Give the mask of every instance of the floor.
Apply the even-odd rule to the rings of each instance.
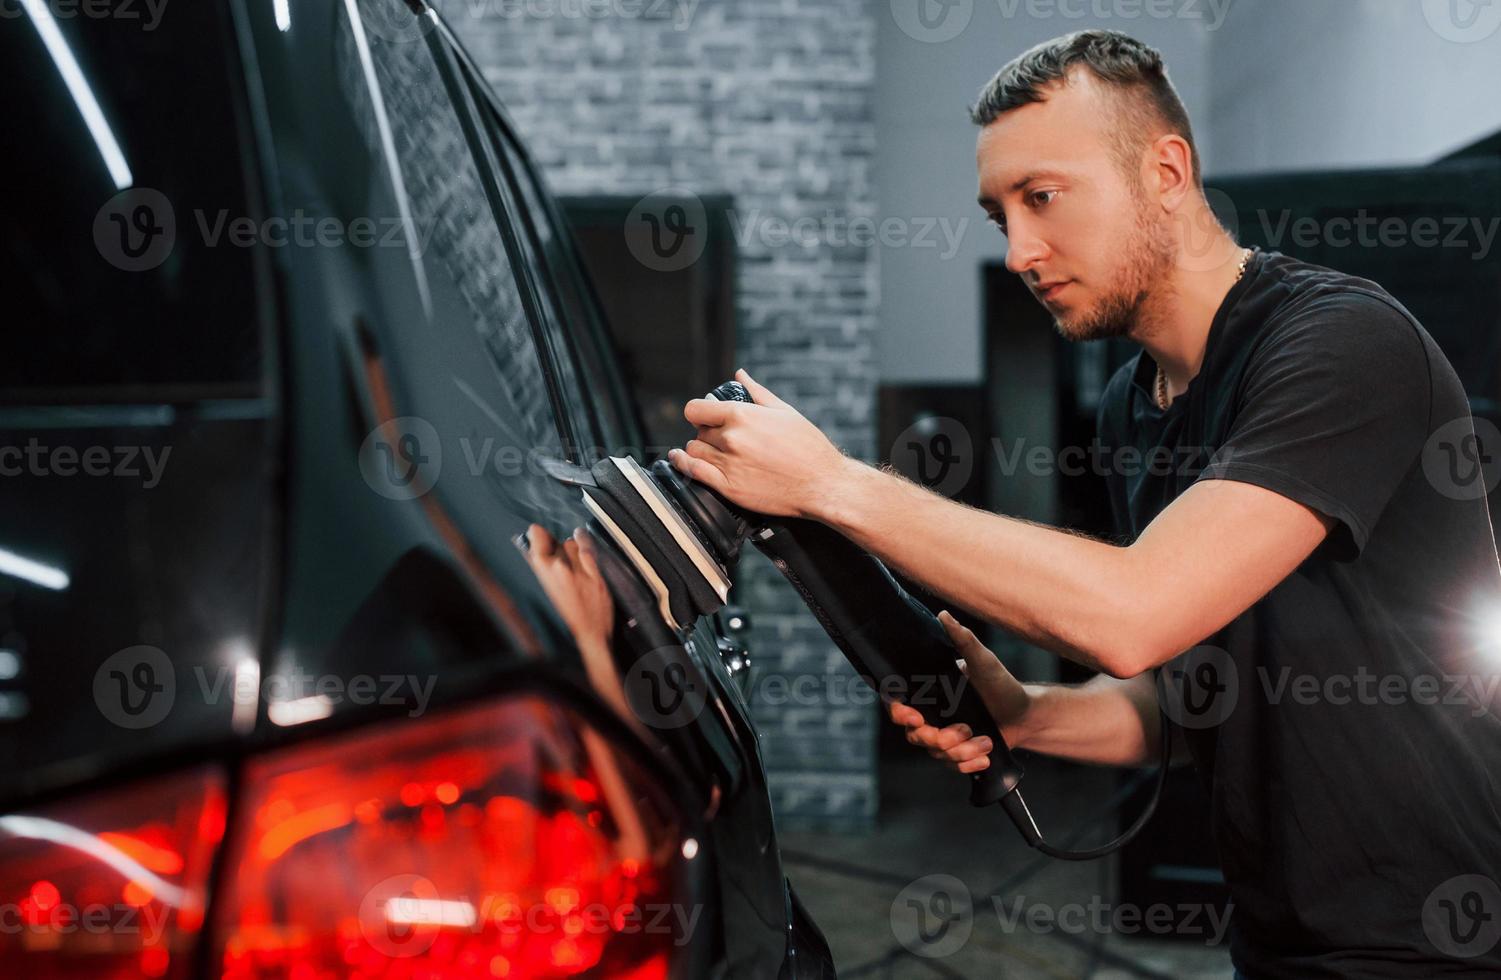
[[[782,831],[780,835],[789,878],[830,943],[840,980],[949,977],[1081,980],[1136,978],[1183,980],[1228,980],[1232,972],[1225,947],[1202,942],[1146,938],[1128,916],[1137,912],[1115,906],[1114,865],[1110,860],[1081,863],[1053,861],[1028,849],[998,810],[969,808],[962,778],[917,755],[884,770],[883,808],[876,831],[866,835]],[[1040,823],[1062,836],[1088,825],[1117,787],[1115,774],[1102,770],[1053,768],[1043,760],[1028,767],[1029,801]],[[1100,826],[1085,846],[1100,841],[1106,831]],[[1206,918],[1205,936],[1218,931]],[[1113,916],[1122,928],[1109,927]]]

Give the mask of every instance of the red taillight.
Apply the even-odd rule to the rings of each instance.
[[[250,764],[228,851],[226,880],[214,916],[225,978],[458,978],[665,977],[673,949],[688,939],[677,924],[698,922],[675,904],[674,887],[683,844],[669,809],[636,769],[580,718],[535,698],[523,697],[430,720],[393,722],[381,729],[297,747]]]
[[[223,784],[216,772],[197,771],[47,808],[0,816],[0,963],[6,976],[37,978],[173,978],[190,976],[194,948],[204,921],[205,891],[213,855],[223,833],[225,817]]]

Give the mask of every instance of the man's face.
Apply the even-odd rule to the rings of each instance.
[[[1054,87],[1044,102],[1028,104],[1004,114],[980,131],[977,147],[980,204],[1009,237],[1008,268],[1017,273],[1054,317],[1060,333],[1071,341],[1123,336],[1136,327],[1141,307],[1173,265],[1174,249],[1166,217],[1149,200],[1140,172],[1127,177],[1112,150],[1113,116],[1117,102],[1090,73],[1076,68],[1070,85]]]

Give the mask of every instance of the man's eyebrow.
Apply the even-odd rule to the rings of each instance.
[[[1046,178],[1065,176],[1061,171],[1047,170],[1042,170],[1028,173],[1016,181],[1008,188],[1008,192],[1017,192],[1032,182]],[[978,197],[978,202],[984,209],[1001,203],[983,194]]]

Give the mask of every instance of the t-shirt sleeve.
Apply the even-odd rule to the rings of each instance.
[[[1327,543],[1333,557],[1349,561],[1359,555],[1391,497],[1420,456],[1429,428],[1431,385],[1427,354],[1416,328],[1400,311],[1377,297],[1356,293],[1333,293],[1313,301],[1270,330],[1246,367],[1229,431],[1199,479],[1228,479],[1262,486],[1331,517],[1337,522]]]

